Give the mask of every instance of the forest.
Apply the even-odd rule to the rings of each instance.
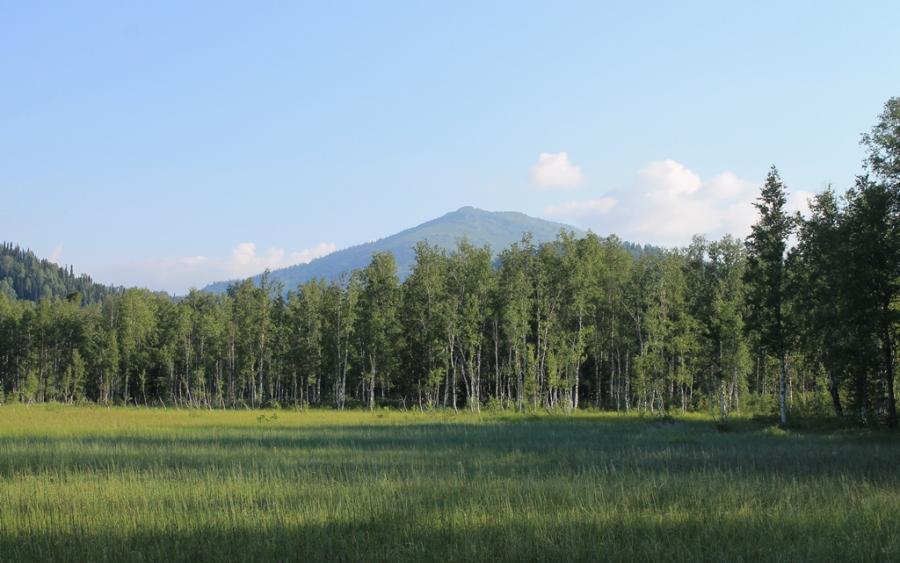
[[[107,295],[122,290],[96,283],[87,275],[76,276],[72,267],[64,268],[48,260],[39,258],[32,252],[11,243],[0,243],[0,294],[12,300],[19,299],[34,301],[56,297],[67,297],[72,294],[77,293],[84,304],[99,302]]]
[[[411,274],[401,282],[392,253],[375,253],[367,267],[349,274],[339,282],[310,281],[292,289],[250,280],[233,284],[223,296],[196,291],[178,299],[141,289],[103,290],[71,273],[59,282],[63,290],[41,291],[47,281],[19,279],[0,295],[0,401],[239,407],[395,407],[403,409],[495,409],[572,411],[587,408],[656,413],[703,411],[724,418],[737,411],[776,413],[786,425],[791,413],[830,414],[864,424],[897,427],[895,375],[900,282],[900,98],[891,98],[873,129],[861,138],[867,155],[855,184],[842,193],[830,188],[814,197],[807,217],[786,211],[787,188],[773,166],[755,204],[760,214],[748,238],[696,239],[687,247],[634,257],[617,238],[561,232],[555,242],[535,244],[527,235],[494,258],[490,249],[461,241],[452,253],[420,242]]]

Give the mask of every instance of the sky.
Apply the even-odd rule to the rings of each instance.
[[[860,134],[871,127],[888,97],[900,95],[900,2],[428,2],[56,2],[0,0],[0,239],[14,242],[103,282],[174,292],[309,260],[334,250],[386,236],[467,205],[490,210],[514,210],[643,243],[683,245],[696,233],[745,235],[754,218],[752,202],[769,168],[776,164],[791,193],[791,207],[802,211],[806,198],[831,184],[840,192],[861,169]]]

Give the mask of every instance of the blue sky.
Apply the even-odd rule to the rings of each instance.
[[[682,245],[695,232],[741,234],[752,219],[747,207],[769,166],[777,163],[800,209],[803,197],[831,183],[843,189],[860,169],[859,134],[871,126],[887,97],[900,94],[900,2],[690,2],[617,4],[548,2],[243,2],[0,2],[0,238],[20,243],[103,281],[179,292],[221,278],[308,259],[334,249],[384,236],[468,204],[491,210],[515,210],[645,242]]]

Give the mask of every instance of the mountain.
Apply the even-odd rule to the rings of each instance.
[[[498,253],[520,239],[524,233],[531,233],[536,243],[554,240],[561,230],[573,231],[577,236],[584,236],[584,231],[571,226],[532,217],[516,212],[491,212],[471,207],[464,207],[433,220],[376,241],[347,248],[309,262],[273,271],[269,274],[271,282],[280,282],[287,289],[294,289],[298,284],[317,278],[336,281],[343,273],[365,267],[369,262],[373,253],[377,251],[391,251],[395,256],[401,278],[405,278],[414,262],[414,245],[423,240],[446,249],[455,248],[457,241],[465,237],[476,246],[489,245],[493,253]],[[231,282],[223,281],[208,285],[203,291],[223,293]],[[644,250],[639,246],[626,244],[632,252],[639,254]],[[253,279],[258,283],[260,276],[256,275]]]
[[[71,266],[67,268],[45,259],[40,259],[31,251],[9,243],[1,243],[0,248],[0,294],[4,294],[11,298],[26,300],[37,301],[43,298],[58,297],[64,298],[78,293],[84,303],[93,303],[101,301],[105,295],[119,291],[119,289],[96,283],[87,275],[76,276]]]

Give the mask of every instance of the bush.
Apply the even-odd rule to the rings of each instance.
[[[499,412],[504,410],[502,403],[498,397],[491,396],[486,403],[484,407],[487,411],[495,412]]]

